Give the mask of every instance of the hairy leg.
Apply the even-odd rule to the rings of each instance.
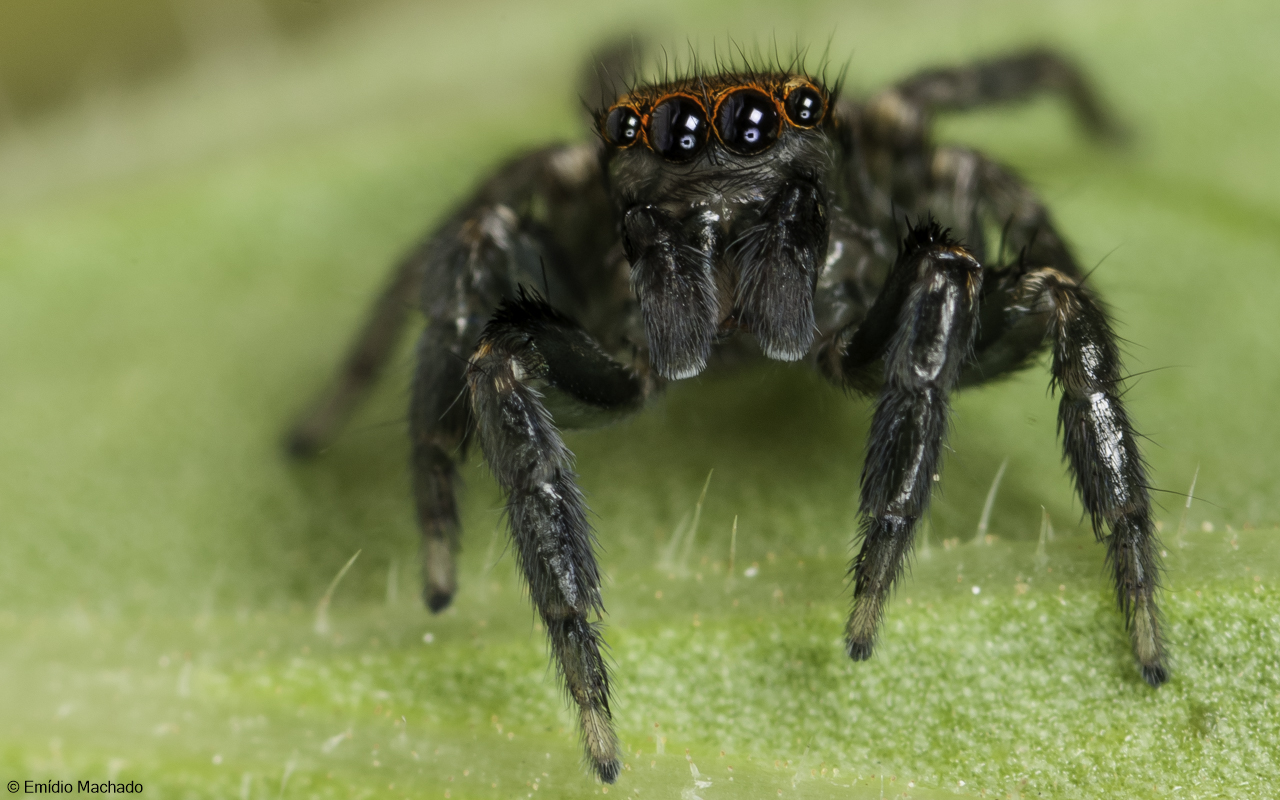
[[[975,151],[962,147],[946,146],[933,151],[928,184],[919,201],[922,206],[940,211],[946,220],[957,226],[967,249],[987,265],[978,335],[974,345],[975,356],[964,368],[959,382],[963,386],[977,384],[1026,367],[1045,346],[1044,321],[1009,312],[1009,295],[1032,268],[1049,267],[1078,281],[1083,275],[1071,251],[1039,197],[1021,179],[1004,166]],[[998,234],[995,246],[988,244]]]
[[[290,451],[299,456],[312,455],[333,437],[342,421],[366,395],[394,349],[405,326],[411,304],[415,300],[428,319],[418,347],[409,417],[413,487],[423,543],[424,601],[435,612],[447,606],[456,590],[455,557],[460,536],[455,497],[455,461],[463,455],[468,429],[468,405],[463,398],[465,363],[492,311],[522,283],[547,286],[558,301],[571,305],[599,287],[581,284],[572,264],[598,259],[601,246],[593,232],[611,230],[612,210],[601,202],[600,176],[589,146],[545,148],[514,159],[498,170],[465,205],[397,265],[333,382],[287,437]]]
[[[1065,457],[1097,537],[1107,543],[1107,557],[1134,652],[1146,682],[1155,688],[1167,680],[1169,672],[1156,600],[1160,571],[1160,547],[1152,518],[1146,472],[1134,430],[1121,399],[1121,360],[1112,326],[1097,300],[1074,278],[1050,268],[1029,270],[1007,297],[1006,313],[1046,332],[1052,345],[1052,386],[1061,393],[1058,421]]]
[[[1114,334],[1100,303],[1082,285],[1083,275],[1040,200],[1024,183],[1002,166],[972,151],[950,147],[934,151],[932,171],[933,206],[948,208],[954,217],[976,219],[968,239],[981,242],[984,224],[1001,226],[1005,247],[1018,256],[1013,263],[987,272],[974,354],[961,375],[961,385],[982,382],[1025,367],[1048,344],[1052,346],[1053,386],[1062,392],[1058,424],[1076,485],[1097,534],[1108,542],[1108,560],[1144,679],[1155,687],[1167,680],[1168,670],[1155,599],[1159,570],[1159,547],[1152,522],[1145,470],[1134,432],[1120,398],[1120,360]]]
[[[863,187],[879,215],[939,213],[961,233],[978,258],[987,264],[980,242],[967,235],[975,218],[944,214],[945,206],[934,205],[924,196],[937,185],[938,155],[947,155],[943,148],[935,151],[932,135],[933,118],[940,112],[954,112],[1027,101],[1040,94],[1055,93],[1066,97],[1084,127],[1097,138],[1122,138],[1121,128],[1105,108],[1080,71],[1067,58],[1050,50],[1039,49],[967,65],[922,72],[875,95],[864,104],[838,103],[834,111],[844,120],[860,156],[854,161],[850,178]],[[964,160],[951,166],[964,167]],[[963,185],[965,176],[956,173]]]
[[[331,441],[344,422],[369,393],[400,340],[418,291],[423,265],[420,259],[411,256],[401,260],[394,268],[385,287],[377,297],[330,386],[319,394],[308,411],[304,413],[286,435],[286,448],[293,457],[306,458],[314,456]]]
[[[412,487],[422,541],[423,601],[433,613],[448,607],[457,589],[456,558],[461,535],[456,502],[456,460],[463,455],[469,428],[469,407],[464,397],[466,360],[478,340],[485,320],[521,279],[533,280],[548,248],[539,231],[530,228],[505,204],[482,205],[456,217],[424,248],[426,266],[422,302],[431,317],[419,340],[411,395],[409,421]]]
[[[982,279],[982,266],[931,221],[911,230],[885,287],[862,325],[834,340],[819,357],[830,378],[847,387],[868,391],[879,376],[880,386],[861,482],[862,546],[851,567],[854,586],[853,606],[846,630],[847,653],[855,660],[870,658],[886,600],[911,547],[916,526],[927,507],[948,423],[949,395],[970,352],[975,330]]]
[[[1073,275],[1079,275],[1080,271],[1068,246],[1057,230],[1050,213],[1035,192],[1018,176],[1005,166],[973,150],[955,146],[937,147],[932,154],[928,187],[922,199],[924,207],[940,213],[945,208],[948,221],[954,221],[967,246],[986,250],[989,236],[998,231],[997,252],[991,254],[990,267],[998,269],[1003,267],[997,260],[1009,257],[1040,266],[1050,266]]]
[[[1116,139],[1123,137],[1122,128],[1109,112],[1081,70],[1067,57],[1057,51],[1041,48],[960,66],[926,70],[908,78],[872,98],[867,105],[869,131],[877,141],[908,144],[924,140],[933,117],[938,112],[966,111],[990,106],[1024,102],[1044,93],[1058,94],[1068,102],[1081,125],[1094,137]]]
[[[455,459],[461,454],[469,427],[469,407],[462,396],[465,390],[465,348],[469,350],[476,336],[459,336],[456,326],[448,322],[429,324],[420,337],[410,399],[410,435],[412,487],[422,540],[420,555],[422,562],[424,604],[435,613],[448,606],[457,589],[455,561],[460,539],[460,527],[456,500],[457,484]]]
[[[594,537],[573,469],[573,458],[556,429],[566,421],[593,425],[639,409],[649,389],[635,373],[609,358],[576,322],[553,309],[538,297],[524,293],[503,303],[487,325],[467,369],[466,379],[480,443],[487,461],[507,497],[507,510],[516,557],[526,578],[533,603],[547,629],[552,656],[570,698],[577,706],[586,756],[600,779],[611,784],[620,768],[617,738],[612,729],[608,671],[602,654],[600,577],[593,550]]]

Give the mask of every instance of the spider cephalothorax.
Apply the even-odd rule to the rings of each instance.
[[[887,599],[928,505],[946,432],[952,390],[1020,370],[1048,347],[1066,460],[1097,536],[1107,544],[1108,560],[1143,679],[1155,687],[1168,678],[1155,595],[1159,561],[1143,462],[1121,399],[1120,358],[1110,323],[1041,201],[1010,171],[973,149],[933,143],[930,122],[938,112],[1023,100],[1045,90],[1063,94],[1091,133],[1114,131],[1077,69],[1053,52],[1033,51],[958,68],[922,72],[859,103],[792,69],[737,71],[634,86],[595,113],[596,140],[543,148],[508,162],[397,267],[333,385],[290,435],[293,453],[313,454],[329,439],[387,361],[415,295],[427,321],[418,346],[410,410],[413,484],[423,545],[424,600],[434,612],[448,605],[456,590],[455,555],[460,539],[453,472],[469,441],[476,440],[505,495],[515,554],[549,639],[554,662],[578,713],[587,759],[601,780],[613,782],[620,768],[602,649],[600,578],[586,509],[559,428],[600,424],[640,409],[667,381],[698,374],[724,352],[753,352],[778,360],[806,359],[840,387],[876,397],[860,490],[860,549],[852,565],[853,605],[845,630],[847,654],[857,661],[871,656]],[[618,74],[622,59],[610,58],[597,74]]]
[[[631,283],[642,310],[652,366],[661,376],[677,380],[702,372],[717,333],[738,326],[753,334],[767,357],[783,360],[802,359],[811,348],[816,331],[813,304],[819,269],[827,252],[828,189],[826,175],[839,154],[834,135],[830,93],[820,83],[804,75],[784,73],[746,74],[728,73],[632,89],[598,115],[606,173],[621,220],[623,246],[631,267]]]

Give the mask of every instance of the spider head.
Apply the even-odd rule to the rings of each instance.
[[[596,115],[609,191],[621,218],[623,243],[644,319],[651,357],[659,373],[674,379],[700,373],[714,337],[729,328],[752,332],[767,356],[782,360],[802,359],[812,345],[814,330],[813,293],[828,247],[827,178],[838,160],[830,91],[808,76],[781,72],[768,74],[725,74],[633,89]]]

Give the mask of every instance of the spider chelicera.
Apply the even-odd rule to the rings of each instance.
[[[1048,348],[1066,460],[1108,561],[1142,675],[1154,687],[1168,677],[1155,598],[1160,559],[1142,458],[1121,398],[1121,365],[1112,325],[1042,203],[1010,170],[973,149],[933,142],[930,125],[935,114],[1019,101],[1047,91],[1065,97],[1088,133],[1105,137],[1118,131],[1077,69],[1055,52],[1040,50],[917,74],[863,101],[844,97],[796,65],[704,71],[656,83],[635,83],[629,47],[600,56],[587,96],[609,97],[595,115],[596,140],[538,149],[507,162],[397,266],[332,384],[289,435],[293,454],[317,453],[367,391],[394,348],[415,299],[427,322],[418,344],[409,415],[413,491],[421,530],[425,604],[434,612],[448,605],[456,590],[455,560],[460,534],[454,484],[456,464],[474,437],[504,492],[514,551],[550,641],[552,659],[578,711],[587,760],[601,780],[614,782],[621,767],[602,646],[600,577],[584,502],[559,428],[597,425],[640,410],[669,381],[698,375],[723,353],[749,351],[781,361],[808,360],[837,386],[876,397],[861,484],[860,549],[852,564],[853,601],[845,632],[848,656],[869,658],[886,602],[929,501],[947,426],[951,391],[1020,370]],[[611,76],[630,89],[610,94]]]

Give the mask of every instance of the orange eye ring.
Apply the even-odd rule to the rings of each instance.
[[[647,118],[629,104],[619,104],[610,108],[602,120],[599,127],[602,135],[609,144],[620,149],[629,148],[643,139]]]
[[[784,115],[780,105],[770,92],[753,84],[745,84],[732,89],[720,95],[715,105],[713,125],[718,141],[729,151],[743,156],[756,155],[768,149],[781,135]]]
[[[725,81],[707,91],[697,92],[686,86],[669,86],[641,89],[621,96],[598,117],[597,128],[602,138],[610,147],[624,150],[643,140],[645,148],[669,161],[680,162],[692,160],[712,138],[728,152],[742,156],[758,155],[769,149],[788,127],[803,130],[817,128],[825,123],[830,111],[830,98],[825,90],[802,75],[778,75],[749,80]]]
[[[647,144],[652,151],[669,161],[679,162],[691,160],[702,150],[710,136],[709,128],[711,128],[703,102],[695,96],[687,93],[671,93],[658,98],[653,104],[650,112],[645,117],[644,122]]]
[[[806,80],[794,79],[785,86],[786,93],[781,104],[785,115],[789,123],[798,129],[811,129],[821,124],[826,117],[828,106],[828,99],[825,94]]]

